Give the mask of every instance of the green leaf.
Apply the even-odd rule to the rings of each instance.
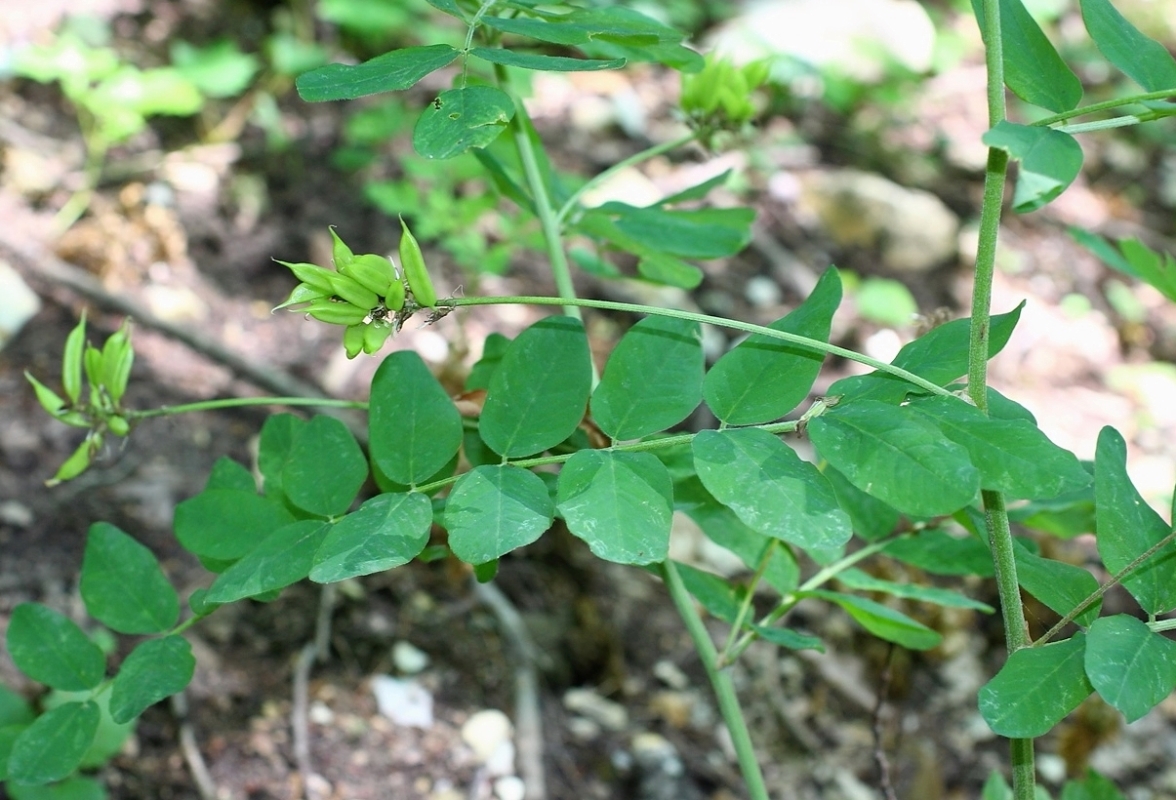
[[[63,390],[71,404],[75,405],[79,403],[81,395],[83,366],[83,354],[85,346],[85,316],[84,312],[78,323],[71,331],[66,340],[63,353],[63,371],[62,376]]]
[[[309,577],[317,583],[330,583],[390,569],[407,563],[421,553],[428,541],[433,518],[432,506],[427,496],[417,492],[382,494],[367,501],[360,508],[344,517],[336,523],[318,549]]]
[[[1108,0],[1081,0],[1080,5],[1084,23],[1100,52],[1113,64],[1148,92],[1162,91],[1176,88],[1176,61],[1164,45],[1146,36],[1120,14]]]
[[[620,69],[625,66],[626,61],[622,58],[604,60],[573,58],[521,52],[499,48],[476,47],[471,49],[469,54],[474,57],[491,63],[531,70],[562,72],[610,70]]]
[[[943,397],[929,397],[912,402],[908,407],[935,423],[947,438],[965,448],[972,462],[980,472],[981,488],[1004,492],[1009,499],[1051,498],[1090,484],[1092,478],[1082,467],[1076,456],[1052,443],[1036,425],[1024,420],[1007,420],[991,418],[975,407],[961,400]]]
[[[1085,777],[1080,781],[1066,781],[1059,800],[1127,800],[1111,781],[1088,767]]]
[[[1075,108],[1081,100],[1082,90],[1081,82],[1065,63],[1026,8],[1021,0],[999,0],[1003,57],[1006,85],[1019,97],[1029,103],[1060,113]],[[971,1],[982,32],[985,28],[984,19],[980,7],[981,0]]]
[[[704,199],[714,188],[726,185],[732,174],[733,170],[729,169],[700,183],[664,198],[653,205],[661,207]]]
[[[509,465],[480,466],[462,476],[456,483],[446,502],[444,523],[449,532],[449,545],[455,556],[468,563],[476,565],[491,561],[515,549],[534,542],[550,527],[554,514],[554,506],[545,483],[534,473]]]
[[[32,722],[36,716],[22,696],[0,683],[0,728],[17,725],[26,725]]]
[[[637,12],[618,7],[595,9],[578,9],[573,12],[552,17],[551,21],[526,17],[505,17],[487,16],[482,18],[483,24],[500,31],[551,43],[573,46],[587,44],[596,40],[623,44],[648,45],[663,42],[680,42],[684,35]]]
[[[179,599],[152,552],[115,526],[105,523],[96,523],[89,529],[80,579],[80,592],[90,615],[115,631],[127,634],[146,634],[163,632],[175,625],[179,617]]]
[[[279,500],[284,498],[282,487],[282,473],[295,439],[306,426],[306,421],[288,413],[271,415],[262,426],[259,446],[258,465],[263,477],[263,488],[266,496]]]
[[[651,315],[640,321],[627,332],[610,355],[600,383],[592,394],[591,409],[593,419],[605,433],[617,440],[633,439],[664,430],[682,421],[697,408],[701,400],[704,366],[700,326],[693,322]]]
[[[525,330],[511,343],[491,379],[479,424],[480,435],[488,446],[505,458],[521,458],[541,452],[562,442],[575,431],[583,418],[591,386],[591,366],[586,335],[580,321],[566,316],[552,316],[541,320]]]
[[[966,449],[945,438],[939,428],[911,409],[864,399],[841,405],[810,421],[807,431],[818,452],[856,487],[910,516],[934,516],[950,514],[972,502],[980,489],[980,474],[970,461]]]
[[[110,712],[114,721],[120,723],[129,722],[150,706],[184,689],[192,679],[196,664],[190,643],[180,636],[173,635],[145,641],[137,645],[123,662],[112,684]]]
[[[670,210],[658,207],[639,208],[620,202],[610,202],[592,210],[591,214],[606,214],[613,217],[616,228],[631,239],[649,248],[685,258],[712,259],[733,255],[744,249],[751,240],[751,226],[756,212],[749,208],[698,209],[694,210]]]
[[[372,378],[369,413],[369,429],[371,456],[385,476],[396,483],[411,486],[429,478],[445,465],[460,448],[462,437],[462,419],[452,400],[415,351],[397,351],[385,358]]]
[[[914,535],[897,539],[886,546],[884,551],[886,555],[931,573],[945,575],[975,575],[981,577],[990,577],[994,574],[991,554],[985,544],[970,536],[962,537],[953,535],[939,529],[928,529]]]
[[[7,630],[7,643],[9,655],[17,668],[34,680],[57,689],[80,691],[94,688],[102,681],[105,668],[105,659],[101,651],[77,625],[63,615],[43,605],[23,602],[12,611]]]
[[[942,640],[942,636],[933,630],[902,613],[869,599],[826,590],[819,590],[803,593],[807,596],[819,597],[839,605],[856,621],[869,632],[878,637],[909,649],[924,650],[937,646]]]
[[[593,554],[602,559],[618,563],[642,565],[664,561],[668,553],[673,507],[673,489],[668,471],[656,457],[648,453],[631,453],[595,450],[582,450],[575,453],[562,467],[558,482],[557,507],[571,532],[588,544]]]
[[[800,633],[792,629],[769,627],[758,625],[751,625],[752,630],[764,641],[792,650],[798,650],[811,649],[820,652],[825,652],[822,640],[818,637]]]
[[[316,520],[305,520],[291,523],[276,530],[255,548],[220,575],[208,589],[205,602],[226,603],[282,589],[308,576],[313,564],[315,555],[331,528],[331,524]]]
[[[994,733],[1009,738],[1034,738],[1044,735],[1082,702],[1094,690],[1084,670],[1085,634],[1079,633],[1069,639],[1037,647],[1023,648],[1012,653],[998,674],[981,689],[979,695],[979,711]]]
[[[1126,470],[1126,445],[1120,434],[1111,427],[1104,427],[1100,432],[1096,450],[1095,471],[1096,523],[1098,549],[1105,565],[1112,574],[1119,572],[1172,532],[1172,528],[1147,504],[1131,482]],[[1171,542],[1123,580],[1123,585],[1148,614],[1161,614],[1176,607],[1176,544]]]
[[[296,87],[300,97],[307,102],[353,99],[376,93],[408,89],[425,76],[451,63],[460,52],[449,45],[439,44],[429,46],[404,48],[377,57],[358,65],[330,64],[300,75],[296,80]]]
[[[945,386],[966,373],[970,320],[960,319],[938,326],[923,336],[903,346],[891,363],[941,386]],[[874,372],[869,374],[841,379],[832,384],[827,392],[828,396],[842,396],[842,404],[852,399],[869,399],[897,403],[904,399],[908,393],[919,390],[904,380],[886,373]],[[1024,306],[1023,302],[1012,311],[994,316],[990,319],[989,358],[1000,352],[1009,340]]]
[[[317,415],[303,428],[294,440],[282,473],[282,488],[289,500],[297,507],[314,514],[333,516],[345,513],[369,475],[367,461],[352,434],[342,422],[332,417]]]
[[[822,472],[828,480],[840,506],[849,515],[853,529],[859,536],[868,541],[874,541],[882,538],[893,532],[897,526],[901,515],[896,509],[862,491],[851,483],[837,469],[826,465]]]
[[[101,717],[98,705],[93,702],[70,702],[49,711],[42,715],[18,736],[9,755],[7,767],[8,779],[14,783],[43,784],[63,779],[78,767],[94,739]]]
[[[881,592],[895,597],[914,600],[946,607],[974,609],[986,613],[993,613],[994,609],[986,603],[974,600],[956,591],[930,586],[884,580],[857,569],[847,569],[837,574],[837,580],[847,588],[862,592]]]
[[[229,39],[223,39],[203,47],[197,47],[182,39],[172,41],[169,49],[172,62],[180,74],[198,88],[201,93],[209,97],[223,98],[234,97],[244,92],[255,74],[261,67],[260,59],[255,55],[243,53],[235,42]]]
[[[490,378],[497,369],[506,353],[511,341],[508,337],[498,333],[490,333],[483,342],[481,358],[473,365],[467,378],[464,387],[466,391],[472,391],[478,389],[487,389],[490,384]]]
[[[196,555],[207,558],[230,561],[242,557],[278,528],[294,521],[293,516],[283,507],[274,501],[251,492],[229,489],[216,489],[203,492],[179,504],[176,509],[174,523],[175,535],[183,547]]]
[[[849,518],[840,508],[828,482],[813,464],[800,459],[793,450],[773,435],[758,429],[729,429],[721,431],[701,431],[693,440],[693,453],[698,476],[711,494],[734,511],[744,523],[761,533],[800,546],[822,564],[837,557],[852,534]]]
[[[743,598],[743,593],[718,576],[678,562],[672,562],[688,592],[714,617],[733,624],[738,617]]]
[[[1176,683],[1176,642],[1150,630],[1145,623],[1124,613],[1095,620],[1088,631],[1084,665],[1086,673],[1095,689],[1104,700],[1123,713],[1128,724],[1141,718],[1171,693]]]
[[[659,244],[651,245],[622,231],[609,215],[592,210],[582,215],[575,225],[577,231],[631,253],[639,257],[638,270],[643,279],[682,288],[694,288],[700,283],[703,276],[701,270],[663,251]]]
[[[230,489],[255,493],[256,487],[252,473],[244,466],[230,458],[222,456],[215,461],[204,490],[219,489]]]
[[[1144,281],[1155,288],[1171,301],[1176,302],[1176,257],[1169,253],[1160,253],[1148,247],[1137,239],[1120,239],[1118,243],[1121,253],[1100,236],[1078,228],[1069,228],[1073,238],[1097,256],[1107,265],[1136,279]]]
[[[1078,175],[1083,161],[1083,152],[1074,137],[1067,133],[1046,127],[1023,126],[1003,120],[981,137],[984,144],[1006,151],[1012,159],[1021,162],[1013,202],[1013,209],[1018,213],[1026,213],[1039,209],[1060,195]]]
[[[59,782],[45,785],[10,784],[5,787],[11,800],[107,800],[108,796],[103,784],[94,778],[78,776],[73,776]]]
[[[422,113],[414,127],[413,144],[417,153],[424,157],[434,159],[448,159],[462,154],[471,149],[485,147],[495,140],[506,128],[515,114],[515,108],[510,96],[498,89],[490,86],[474,85],[442,92]]]
[[[809,348],[760,335],[753,335],[720,358],[707,374],[702,388],[707,404],[723,423],[736,425],[761,423],[782,417],[806,398],[824,361],[824,353]],[[774,330],[801,335],[824,342],[828,340],[832,317],[841,299],[841,282],[836,269],[830,268],[825,272],[811,294],[797,309],[768,326]]]
[[[1014,548],[1019,585],[1027,592],[1060,616],[1065,616],[1098,589],[1098,582],[1088,571],[1080,567],[1040,556],[1031,552],[1017,540]],[[1076,623],[1083,626],[1088,625],[1098,616],[1101,606],[1101,600],[1094,603],[1075,619]]]

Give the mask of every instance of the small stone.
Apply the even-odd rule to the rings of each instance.
[[[690,692],[674,691],[659,691],[653,695],[650,701],[650,708],[656,715],[664,720],[671,726],[678,729],[685,728],[691,720],[695,703],[695,698]]]
[[[0,296],[5,300],[0,305],[0,349],[2,349],[41,308],[40,297],[30,289],[18,272],[5,261],[0,261]]]
[[[653,668],[653,675],[670,688],[678,690],[685,690],[689,685],[689,679],[686,675],[676,664],[671,661],[663,659],[658,661]]]
[[[334,714],[328,706],[321,702],[316,701],[310,705],[308,712],[308,717],[309,721],[317,725],[326,726],[332,724],[334,720]]]
[[[1043,782],[1057,785],[1062,783],[1066,777],[1067,769],[1065,761],[1062,757],[1054,754],[1039,753],[1036,760],[1036,768]]]
[[[594,721],[585,717],[578,716],[574,716],[569,718],[567,725],[569,731],[574,738],[582,742],[589,742],[594,740],[599,737],[602,732],[601,726]]]
[[[744,294],[749,303],[754,307],[759,308],[771,307],[779,304],[783,297],[781,287],[772,279],[766,276],[759,275],[749,279],[744,288]]]
[[[494,793],[498,800],[524,800],[526,793],[526,785],[519,777],[511,775],[500,778],[494,782]]]
[[[488,775],[493,776],[502,776],[513,775],[515,771],[515,759],[516,751],[512,741],[507,740],[500,743],[485,761],[485,768]]]
[[[398,671],[404,674],[416,674],[424,670],[429,665],[430,660],[427,654],[407,641],[398,641],[393,645],[392,652],[393,661]]]
[[[8,524],[15,527],[24,528],[30,526],[34,521],[34,515],[31,509],[18,501],[14,500],[9,500],[0,503],[0,523]]]
[[[375,675],[371,682],[380,713],[396,724],[408,727],[430,728],[434,724],[432,694],[416,681],[400,679],[385,675]]]
[[[471,716],[461,728],[461,738],[471,749],[479,762],[485,764],[503,743],[509,743],[513,733],[513,727],[509,718],[501,711],[490,709],[477,712]]]
[[[601,696],[590,689],[570,689],[564,694],[563,703],[567,710],[593,720],[607,730],[614,731],[622,731],[627,727],[628,717],[626,709],[622,706]]]

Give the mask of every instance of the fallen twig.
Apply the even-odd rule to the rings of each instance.
[[[186,764],[202,800],[217,800],[218,796],[217,788],[200,751],[193,726],[188,715],[189,710],[186,692],[182,691],[171,697],[171,709],[179,724],[179,744]]]
[[[325,660],[327,656],[332,612],[334,608],[336,589],[335,584],[327,584],[322,587],[314,639],[303,647],[296,661],[293,678],[293,705],[291,715],[291,723],[295,761],[302,780],[303,790],[308,800],[318,800],[312,796],[313,772],[310,756],[309,717],[309,676],[315,662]]]

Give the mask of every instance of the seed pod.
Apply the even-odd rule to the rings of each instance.
[[[334,295],[358,307],[364,308],[369,310],[379,304],[379,299],[376,293],[366,288],[353,279],[338,273],[330,273],[332,287]]]
[[[392,333],[392,326],[386,322],[374,322],[364,327],[363,352],[369,355],[373,355],[379,351]]]
[[[83,353],[85,345],[85,312],[83,311],[81,319],[68,336],[64,347],[62,380],[65,393],[71,404],[77,405],[80,400],[83,365]]]
[[[401,265],[405,278],[417,304],[422,307],[435,308],[437,299],[436,292],[426,267],[420,246],[401,216],[402,236],[399,246]]]
[[[130,431],[130,426],[127,420],[123,416],[115,415],[106,419],[108,429],[114,434],[118,436],[124,437],[128,435]]]
[[[356,325],[363,323],[371,309],[361,308],[347,302],[338,302],[327,299],[321,299],[312,302],[306,310],[309,315],[318,320],[329,324]]]
[[[317,299],[327,299],[333,293],[330,289],[325,293],[307,283],[299,283],[284,302],[275,307],[270,311],[273,313],[280,309],[304,304]]]
[[[33,387],[38,400],[44,409],[52,416],[57,417],[66,405],[66,401],[50,389],[43,384],[26,370],[25,377]]]
[[[336,269],[341,270],[352,263],[354,256],[352,251],[337,234],[333,226],[329,227],[333,242],[332,247],[332,256]]]
[[[102,352],[92,345],[87,344],[85,348],[83,360],[84,369],[86,377],[91,386],[92,390],[100,384],[102,373]]]
[[[381,294],[391,281],[396,279],[396,272],[390,260],[383,256],[376,254],[362,254],[355,257],[349,265],[340,269],[340,273],[354,280],[367,289],[377,294]]]
[[[126,320],[120,329],[109,337],[103,347],[101,383],[105,387],[112,402],[116,404],[121,400],[127,387],[134,357],[134,353],[130,338],[130,321]]]
[[[366,330],[371,327],[371,324],[361,324],[349,325],[345,331],[343,341],[347,358],[353,359],[364,349],[365,336]]]
[[[398,312],[403,309],[405,301],[406,292],[403,280],[398,277],[390,282],[384,294],[384,303],[386,308],[394,312]]]
[[[77,477],[87,469],[91,462],[93,455],[101,444],[101,438],[95,439],[89,436],[62,465],[54,476],[45,482],[46,486],[52,487]]]
[[[290,269],[298,280],[308,284],[317,289],[325,295],[333,293],[329,277],[333,272],[317,265],[308,263],[290,263],[274,259],[276,262]]]

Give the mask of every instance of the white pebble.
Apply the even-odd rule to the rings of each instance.
[[[563,697],[563,705],[570,711],[593,720],[598,723],[607,730],[618,731],[624,730],[627,726],[628,722],[627,710],[619,704],[605,698],[590,689],[569,689]]]
[[[477,712],[468,719],[461,729],[461,738],[473,751],[479,762],[486,763],[502,743],[509,743],[513,730],[510,719],[501,711],[490,709]]]
[[[766,276],[754,276],[747,281],[744,291],[746,298],[751,305],[758,308],[762,308],[776,305],[780,303],[783,297],[781,288],[774,280]]]
[[[500,778],[494,782],[494,792],[498,800],[524,800],[526,792],[526,787],[524,782],[519,777],[511,775]]]
[[[398,641],[393,645],[392,652],[393,661],[398,671],[404,674],[416,674],[424,670],[429,664],[429,658],[427,654],[407,641]]]
[[[376,697],[380,713],[391,720],[396,724],[408,727],[430,728],[434,724],[432,694],[416,681],[400,679],[385,675],[375,675],[371,681],[372,689]]]

